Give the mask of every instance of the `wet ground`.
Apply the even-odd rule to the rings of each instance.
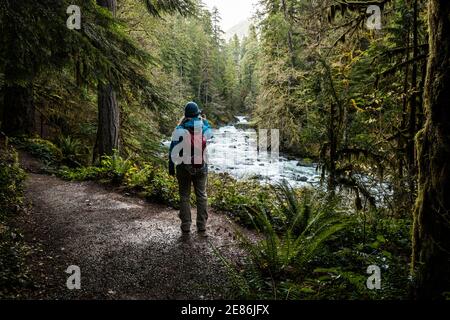
[[[219,299],[231,297],[230,285],[226,271],[212,248],[217,248],[226,256],[237,263],[242,262],[243,254],[234,235],[234,230],[239,227],[228,220],[223,213],[210,212],[209,237],[205,239],[197,235],[193,224],[191,237],[185,239],[181,237],[177,211],[162,205],[148,203],[142,199],[126,196],[107,189],[92,182],[67,182],[51,176],[34,173],[30,173],[26,183],[26,199],[31,208],[17,222],[23,231],[27,243],[36,248],[30,257],[29,264],[32,272],[34,289],[30,291],[29,298],[60,299]],[[68,290],[65,283],[70,275],[64,272],[71,264],[81,268],[81,290]],[[195,210],[193,210],[193,221],[195,221]]]

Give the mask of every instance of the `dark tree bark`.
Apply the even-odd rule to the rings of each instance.
[[[120,111],[117,100],[116,94],[111,84],[98,83],[98,124],[96,145],[94,149],[94,161],[104,155],[112,155],[115,150],[119,150],[120,115]],[[97,0],[97,4],[108,9],[115,15],[116,9],[116,0]]]
[[[328,180],[327,189],[331,197],[335,197],[336,181],[336,164],[337,146],[338,142],[337,139],[337,135],[335,131],[337,127],[336,122],[336,106],[334,102],[330,102],[330,116],[328,128],[329,150],[329,161],[328,176]]]
[[[418,71],[418,62],[416,61],[418,56],[418,0],[413,1],[413,10],[412,33],[413,37],[412,42],[414,63],[412,64],[411,87],[412,94],[409,100],[409,106],[408,110],[409,114],[408,125],[408,141],[406,153],[407,154],[408,170],[408,178],[410,199],[410,203],[413,203],[414,196],[416,192],[416,184],[417,170],[415,161],[416,157],[414,138],[417,133],[417,106],[419,89],[417,85]]]
[[[419,66],[417,59],[419,55],[419,35],[418,31],[419,25],[418,19],[419,15],[418,4],[418,0],[414,0],[411,5],[412,13],[412,17],[407,19],[408,23],[403,26],[406,28],[406,41],[405,46],[408,48],[404,58],[404,62],[412,60],[414,61],[411,65],[406,63],[404,73],[402,118],[399,133],[398,131],[397,148],[398,148],[397,157],[398,178],[394,190],[395,207],[397,215],[402,216],[406,213],[410,214],[411,210],[414,206],[414,202],[417,195],[417,171],[416,158],[415,137],[419,128],[418,114],[420,99],[418,98],[422,95],[424,82],[421,82],[418,86]],[[405,13],[409,16],[409,12]]]
[[[111,85],[98,85],[98,125],[97,136],[96,151],[99,156],[108,155],[112,155],[115,150],[119,150],[120,115],[116,95]]]
[[[4,98],[3,107],[2,130],[4,133],[10,136],[24,134],[33,134],[35,131],[35,107],[33,97],[33,87],[31,82],[28,85],[24,87],[16,85],[5,85],[3,89]]]
[[[97,3],[98,5],[108,9],[113,15],[114,17],[116,14],[117,3],[116,0],[97,0]]]
[[[3,18],[0,34],[5,38],[1,38],[2,44],[8,44],[1,48],[2,55],[5,59],[5,63],[3,67],[4,77],[4,83],[1,89],[3,96],[3,106],[1,122],[1,130],[7,135],[11,136],[24,134],[26,135],[35,133],[35,108],[33,90],[33,79],[35,66],[31,61],[36,60],[32,57],[27,56],[27,61],[19,66],[17,64],[16,59],[27,53],[25,48],[24,42],[30,41],[26,33],[29,30],[21,26],[18,29],[15,24],[18,21],[11,15],[6,14]],[[6,7],[20,17],[36,8],[24,2],[14,1],[9,1]]]
[[[327,80],[329,81],[329,89],[334,101],[330,101],[328,125],[327,132],[328,130],[328,152],[329,150],[327,169],[328,176],[327,183],[327,189],[330,198],[334,198],[337,184],[336,170],[337,166],[337,158],[338,150],[342,128],[342,113],[343,107],[334,85],[331,69],[327,63],[323,61],[323,66],[325,67]]]
[[[398,175],[394,183],[394,205],[397,216],[403,216],[404,212],[410,213],[414,203],[408,200],[411,198],[406,188],[405,181],[405,167],[408,168],[408,162],[406,158],[406,146],[407,142],[405,138],[405,133],[407,129],[407,120],[408,98],[410,67],[408,63],[405,64],[403,83],[403,93],[402,114],[400,127],[397,133],[397,152],[396,154]],[[406,46],[409,47],[410,45],[409,41],[410,37],[410,25],[409,23],[405,25],[406,31],[406,40],[407,38]],[[410,50],[407,50],[404,58],[404,62],[410,61]],[[414,143],[414,137],[411,137],[411,138]]]
[[[416,299],[443,299],[442,292],[450,292],[450,145],[450,18],[450,2],[446,0],[429,0],[428,5],[429,41],[429,56],[424,94],[424,106],[426,118],[425,126],[417,136],[419,180],[418,187],[418,196],[414,215],[412,269],[415,286],[413,292]]]

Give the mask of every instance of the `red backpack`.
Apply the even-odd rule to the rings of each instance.
[[[191,156],[191,165],[195,168],[203,168],[205,164],[204,157],[205,151],[207,146],[207,142],[206,138],[203,133],[198,133],[194,134],[194,130],[193,128],[189,128],[188,130],[190,134]]]

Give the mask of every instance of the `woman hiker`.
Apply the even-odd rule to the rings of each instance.
[[[177,177],[179,186],[180,202],[180,210],[179,217],[181,220],[181,229],[184,235],[189,235],[191,230],[191,222],[192,224],[190,201],[191,186],[193,184],[196,196],[197,216],[196,224],[198,235],[206,237],[206,225],[208,217],[207,204],[207,194],[206,189],[207,183],[208,167],[206,159],[206,141],[212,137],[212,132],[207,120],[202,117],[202,112],[195,102],[190,102],[185,105],[184,116],[175,130],[172,136],[172,140],[169,153],[169,174]]]

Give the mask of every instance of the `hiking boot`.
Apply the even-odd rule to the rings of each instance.
[[[208,236],[207,232],[205,231],[207,230],[198,230],[197,233],[199,237],[203,238],[207,238]]]
[[[189,230],[189,232],[185,232],[183,231],[179,239],[180,242],[185,243],[189,243],[191,239],[191,234]]]

